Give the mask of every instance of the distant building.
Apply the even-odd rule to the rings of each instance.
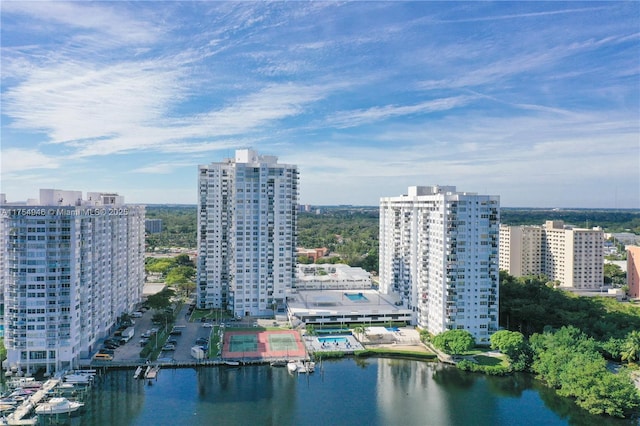
[[[343,264],[298,264],[297,269],[296,288],[299,290],[344,290],[371,289],[372,285],[371,274],[363,269],[358,267],[353,267]]]
[[[277,163],[277,157],[260,155],[249,149],[236,150],[235,158],[199,166],[198,181],[198,221],[197,306],[201,308],[222,308],[231,310],[236,316],[260,316],[273,315],[274,304],[280,312],[285,312],[286,290],[292,288],[295,279],[298,184],[298,166]]]
[[[603,285],[604,275],[604,234],[602,229],[598,228],[588,229],[576,228],[566,225],[561,221],[548,221],[542,226],[514,226],[500,225],[500,268],[515,276],[537,275],[541,274],[551,281],[558,281],[561,287],[575,289],[598,289]]]
[[[327,255],[329,251],[328,248],[321,248],[308,249],[302,248],[297,248],[296,253],[298,257],[305,257],[313,262],[315,262],[319,259]]]
[[[640,246],[627,246],[627,284],[629,288],[629,297],[635,299],[640,299]]]
[[[0,274],[4,282],[3,290],[5,305],[5,340],[8,367],[23,369],[32,374],[41,368],[48,372],[77,368],[81,358],[89,358],[101,339],[113,332],[119,316],[132,310],[141,299],[144,282],[144,206],[124,205],[124,197],[117,194],[91,192],[83,200],[81,191],[41,189],[39,199],[20,204],[1,205],[4,214],[0,219]]]
[[[146,219],[145,222],[145,231],[150,234],[159,233],[163,232],[162,231],[162,219]]]
[[[402,305],[413,312],[413,322],[434,335],[452,329],[463,329],[469,331],[479,344],[487,344],[492,333],[498,330],[499,267],[498,262],[499,212],[499,197],[458,191],[452,186],[418,186],[408,188],[408,194],[397,197],[380,198],[380,291],[385,294],[396,294],[401,297]]]

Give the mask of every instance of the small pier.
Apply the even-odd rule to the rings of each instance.
[[[31,412],[35,409],[36,405],[53,389],[61,383],[61,380],[57,378],[47,380],[43,385],[42,388],[28,398],[12,413],[7,416],[5,425],[33,425],[37,424],[37,417],[27,418]]]

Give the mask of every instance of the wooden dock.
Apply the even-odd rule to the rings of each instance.
[[[153,366],[155,367],[150,367],[145,373],[145,379],[152,380],[152,379],[156,379],[159,371],[160,370],[160,366]]]
[[[33,425],[37,424],[37,417],[26,418],[35,408],[40,401],[53,389],[58,386],[61,382],[58,378],[48,379],[43,385],[42,388],[28,398],[12,413],[7,416],[5,425]]]

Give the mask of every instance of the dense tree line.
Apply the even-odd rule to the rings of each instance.
[[[187,254],[181,254],[171,258],[155,258],[149,257],[145,259],[145,271],[148,273],[155,273],[160,274],[164,281],[167,285],[178,289],[183,292],[188,296],[195,288],[196,267],[194,263]]]
[[[333,262],[339,262],[361,267],[369,271],[378,271],[379,222],[377,210],[346,210],[331,210],[320,215],[305,213],[298,214],[298,246],[309,248],[327,247],[336,258]]]
[[[527,371],[532,373],[560,395],[572,398],[576,404],[593,414],[602,414],[618,417],[637,416],[640,405],[640,394],[631,379],[629,366],[635,366],[640,359],[640,307],[603,297],[579,297],[555,288],[542,277],[526,277],[516,278],[501,271],[500,296],[500,311],[501,325],[505,328],[493,334],[490,340],[492,349],[498,349],[507,356],[510,362],[510,367],[478,365],[469,360],[460,361],[457,367],[469,371],[480,371],[490,374],[504,374],[510,371]],[[463,330],[450,330],[429,339],[435,346],[448,353],[459,354],[464,352],[471,334]],[[609,361],[618,361],[618,367],[614,372],[609,367]]]
[[[197,244],[197,225],[196,206],[147,206],[146,211],[146,219],[162,219],[162,232],[153,234],[148,234],[146,238],[147,250],[152,252],[154,248],[164,248],[175,247],[196,248]]]
[[[543,332],[545,326],[557,328],[567,325],[574,325],[591,337],[603,341],[612,338],[624,338],[630,331],[640,329],[640,308],[629,304],[622,304],[610,298],[604,297],[579,297],[548,285],[545,278],[532,276],[516,278],[501,270],[500,277],[500,325],[509,330],[522,332],[525,336]]]
[[[565,210],[531,209],[511,208],[501,208],[501,223],[512,225],[540,225],[549,220],[562,220],[566,223],[581,227],[585,227],[590,228],[596,226],[602,227],[605,231],[610,233],[621,232],[631,232],[640,235],[640,211],[636,210],[600,210],[596,209],[592,210],[587,209]]]

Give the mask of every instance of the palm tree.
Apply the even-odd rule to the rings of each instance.
[[[366,337],[366,327],[363,325],[359,325],[355,327],[354,326],[353,332],[357,335],[361,336],[362,337]]]
[[[621,360],[625,361],[625,360],[629,363],[640,359],[640,331],[634,330],[629,333],[626,338],[622,345],[621,352]]]

